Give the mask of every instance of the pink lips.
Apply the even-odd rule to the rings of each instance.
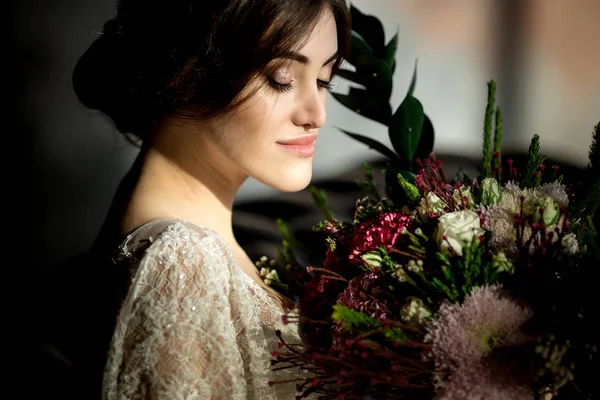
[[[293,152],[302,157],[310,157],[314,155],[315,151],[315,143],[317,136],[316,134],[312,134],[308,135],[305,135],[298,138],[286,141],[278,141],[277,144],[279,147],[287,151]]]

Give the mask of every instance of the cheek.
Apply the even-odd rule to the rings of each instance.
[[[248,107],[244,111],[238,118],[238,131],[244,132],[245,140],[257,145],[269,146],[273,145],[275,141],[286,137],[285,135],[290,133],[284,131],[288,123],[291,106],[286,96],[267,94],[260,96]]]
[[[242,158],[246,159],[263,158],[268,155],[277,140],[283,137],[286,119],[285,114],[286,108],[283,104],[283,98],[275,99],[268,95],[256,95],[232,114],[222,133],[227,139],[227,146],[231,155],[240,162]]]

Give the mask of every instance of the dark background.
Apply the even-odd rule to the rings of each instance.
[[[70,111],[77,106],[67,80],[79,53],[90,41],[90,26],[100,26],[112,4],[108,1],[80,0],[24,0],[4,2],[9,37],[4,58],[4,104],[5,120],[4,175],[3,195],[9,202],[4,232],[6,248],[5,308],[7,312],[4,325],[9,337],[5,344],[7,353],[16,357],[8,362],[9,368],[16,376],[8,382],[17,390],[12,398],[66,399],[81,398],[77,360],[85,359],[86,335],[92,335],[94,313],[100,300],[86,293],[86,287],[97,278],[93,269],[88,269],[80,257],[90,245],[103,220],[116,186],[132,160],[131,153],[116,137],[107,139],[102,119],[83,112],[79,117],[64,119],[60,110]],[[306,191],[294,194],[275,195],[268,198],[237,203],[234,219],[237,237],[253,259],[265,254],[273,255],[280,241],[274,218],[286,219],[294,233],[302,234],[322,218]],[[508,141],[515,137],[523,111],[521,90],[524,77],[518,72],[524,55],[519,39],[525,28],[525,17],[533,3],[527,0],[499,0],[494,24],[497,80],[502,88],[505,134]],[[345,173],[315,182],[317,186],[327,190],[332,208],[340,218],[349,218],[359,193],[354,182],[363,176],[358,159]],[[437,156],[445,161],[447,170],[452,174],[459,166],[475,171],[475,161],[442,152]],[[72,142],[68,139],[75,131],[87,136],[89,143]],[[557,160],[565,172],[576,175],[578,168]],[[93,153],[85,150],[99,142]],[[80,151],[69,146],[82,146]],[[56,130],[48,134],[49,127]]]

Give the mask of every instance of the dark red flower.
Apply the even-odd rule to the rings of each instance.
[[[378,321],[383,322],[388,319],[393,319],[395,315],[399,315],[400,310],[400,306],[397,300],[385,289],[386,285],[382,282],[385,278],[385,274],[378,270],[375,272],[369,272],[353,278],[338,299],[337,304],[365,314]],[[331,328],[332,342],[334,348],[345,353],[359,355],[363,350],[354,346],[352,341],[348,342],[347,339],[353,337],[356,333],[345,330],[342,323],[336,321]]]
[[[399,313],[400,306],[395,297],[385,288],[388,287],[381,282],[386,276],[381,272],[369,272],[352,279],[339,297],[337,304],[350,308],[350,309],[364,313],[377,320],[382,321],[393,317]]]
[[[364,254],[382,247],[388,250],[394,247],[402,232],[410,226],[411,220],[408,216],[402,213],[392,212],[388,212],[377,216],[359,225],[353,232],[351,242],[351,251],[349,255],[349,261],[354,264],[359,264],[364,262],[361,257]]]
[[[333,306],[336,302],[339,295],[348,283],[337,280],[331,280],[324,277],[321,273],[317,273],[307,285],[303,293],[299,299],[299,307],[300,317],[299,332],[302,339],[305,344],[322,348],[326,348],[331,344],[330,327],[331,329],[330,319],[333,312]]]
[[[339,273],[342,271],[343,267],[338,256],[335,252],[330,249],[326,251],[326,258],[324,262],[323,263],[323,268],[327,270],[332,271]]]

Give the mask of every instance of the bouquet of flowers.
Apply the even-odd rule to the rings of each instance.
[[[322,399],[428,399],[448,400],[593,399],[597,394],[599,328],[597,322],[600,316],[595,290],[600,277],[600,254],[596,229],[600,199],[600,122],[592,134],[588,165],[580,182],[564,182],[558,167],[546,166],[537,134],[532,137],[526,162],[520,166],[502,156],[501,110],[495,106],[495,82],[490,80],[483,133],[483,154],[477,176],[471,177],[464,171],[449,179],[432,152],[433,128],[414,95],[415,75],[407,95],[395,114],[375,116],[389,127],[394,151],[377,142],[355,134],[347,133],[390,158],[385,172],[386,194],[381,196],[374,180],[374,169],[365,163],[365,180],[361,185],[368,195],[357,201],[353,221],[341,221],[331,217],[324,195],[313,188],[313,196],[328,218],[313,228],[325,236],[327,248],[323,262],[296,269],[302,273],[298,312],[283,317],[286,323],[298,323],[303,343],[287,343],[282,339],[273,353],[273,368],[301,367],[313,375],[296,381],[300,399],[314,392]],[[383,65],[363,35],[354,35],[353,55],[358,75],[345,75],[358,81]],[[370,90],[366,80],[364,92],[337,99],[347,105],[366,97],[383,99],[390,94]],[[268,265],[264,259],[258,264],[269,283],[280,283],[274,260]],[[289,245],[292,239],[286,230],[280,259],[289,267],[294,262]],[[374,22],[353,8],[353,30]]]
[[[357,202],[354,221],[327,220],[314,228],[327,233],[327,253],[324,263],[306,268],[311,277],[299,298],[299,315],[285,317],[287,323],[299,322],[304,343],[282,343],[273,353],[274,368],[301,367],[314,373],[312,377],[298,381],[300,394],[321,393],[323,398],[422,399],[507,399],[590,398],[594,391],[593,376],[598,374],[597,348],[600,331],[595,325],[600,314],[594,300],[600,259],[593,219],[600,201],[600,123],[595,129],[585,184],[564,184],[556,168],[546,168],[539,150],[539,137],[534,135],[529,148],[529,159],[521,171],[501,158],[501,132],[496,125],[493,145],[489,111],[484,136],[484,153],[479,176],[472,179],[464,173],[449,181],[433,154],[423,161],[413,183],[397,174],[406,202],[393,203],[375,192]],[[494,81],[488,85],[493,99]]]

